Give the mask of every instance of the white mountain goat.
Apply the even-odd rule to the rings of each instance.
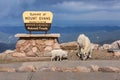
[[[78,51],[77,55],[83,60],[85,60],[91,57],[92,50],[91,47],[91,43],[88,37],[83,34],[80,34],[77,40],[78,46]]]
[[[61,62],[62,58],[67,58],[68,54],[68,52],[61,49],[56,49],[58,50],[52,50],[51,53],[52,57],[51,55],[51,61],[55,60],[55,58],[58,62],[60,60]]]

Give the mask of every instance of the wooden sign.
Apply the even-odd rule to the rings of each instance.
[[[49,12],[46,11],[46,12],[33,11],[25,11],[23,14],[23,18],[25,26],[28,31],[46,31],[46,32],[50,29],[53,17],[53,16],[52,12],[47,11]]]

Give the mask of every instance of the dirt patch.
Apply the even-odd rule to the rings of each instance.
[[[5,63],[18,62],[24,62],[37,61],[50,61],[50,57],[28,57],[18,58],[12,57],[9,55],[5,56],[5,57],[3,60],[1,57],[0,62],[1,63]],[[112,54],[114,53],[110,53],[106,51],[108,50],[94,50],[91,56],[93,57],[87,60],[120,60],[120,57],[116,57]],[[68,53],[68,58],[65,60],[73,61],[82,60],[75,54],[77,54],[77,50],[66,50],[70,53]]]
[[[112,55],[114,54],[112,53],[107,52],[107,50],[94,50],[92,54],[92,58],[88,60],[120,60],[120,57],[116,57]],[[78,56],[75,54],[77,54],[77,50],[69,50],[68,59],[69,60],[80,60]]]

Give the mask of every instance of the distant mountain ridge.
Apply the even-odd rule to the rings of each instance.
[[[7,43],[0,43],[0,52],[2,52],[8,49],[12,50],[15,49],[15,43],[5,44]]]
[[[100,31],[104,31],[102,30],[107,31],[120,30],[120,26],[68,26],[64,27],[56,26],[51,26],[50,32],[49,30],[48,33],[70,33],[85,32],[89,32]],[[0,32],[11,34],[22,33],[29,33],[25,28],[24,26],[16,26],[18,27],[14,26],[4,26],[6,27],[0,26]],[[38,31],[37,33],[42,33]]]

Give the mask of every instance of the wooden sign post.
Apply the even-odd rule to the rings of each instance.
[[[25,11],[23,14],[23,18],[26,30],[31,31],[29,32],[34,31],[45,31],[47,33],[48,30],[50,29],[53,17],[53,16],[52,12],[46,11],[47,12],[33,11]]]

